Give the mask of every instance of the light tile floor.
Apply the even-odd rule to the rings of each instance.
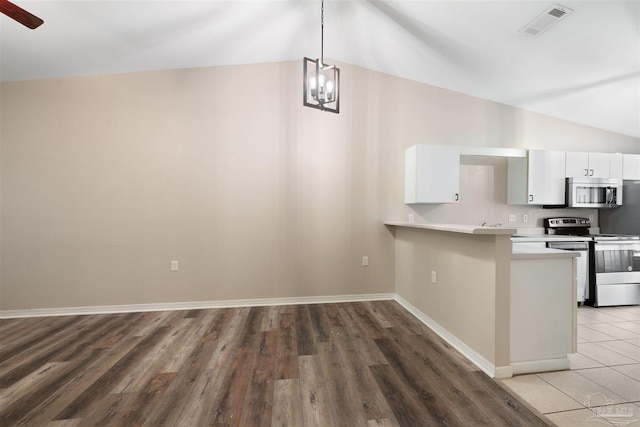
[[[578,326],[578,352],[570,355],[571,370],[516,376],[502,382],[515,393],[559,426],[640,426],[640,306],[612,307],[595,308],[583,306],[578,308],[577,320]]]

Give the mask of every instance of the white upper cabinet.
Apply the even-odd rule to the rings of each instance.
[[[610,153],[609,172],[610,178],[623,179],[623,154],[619,153],[611,154]]]
[[[610,161],[611,155],[607,153],[568,152],[566,154],[566,177],[572,177],[577,178],[582,177],[605,178],[610,178]]]
[[[459,199],[460,165],[460,151],[458,147],[428,145],[419,144],[408,148],[405,152],[405,203],[456,203]]]
[[[526,158],[508,158],[508,204],[561,205],[565,203],[565,171],[566,153],[561,151],[533,150],[528,150]]]
[[[640,154],[623,154],[623,179],[628,180],[640,180]]]
[[[589,153],[585,152],[567,152],[566,155],[566,170],[565,168],[566,177],[581,177],[588,176],[589,170]]]

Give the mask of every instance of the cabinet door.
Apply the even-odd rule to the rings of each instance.
[[[577,178],[582,177],[605,178],[610,178],[610,153],[604,153],[570,152],[566,152],[566,177],[572,177]]]
[[[623,179],[628,180],[640,180],[640,155],[636,154],[623,154]]]
[[[610,153],[589,153],[589,163],[588,167],[589,171],[589,176],[596,178],[610,178]]]
[[[609,178],[623,179],[623,154],[619,153],[610,154],[609,161]]]
[[[535,150],[528,150],[528,204],[544,205],[560,205],[565,203],[565,173],[566,153],[559,151]]]
[[[460,152],[458,147],[422,145],[415,145],[406,150],[405,155],[405,203],[454,203],[458,201],[459,197],[460,165]]]
[[[589,153],[585,152],[566,152],[566,166],[565,164],[566,171],[565,177],[583,177],[588,176],[589,172]]]

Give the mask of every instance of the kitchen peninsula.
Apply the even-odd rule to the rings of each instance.
[[[448,224],[418,224],[402,222],[384,222],[395,237],[395,287],[398,300],[409,310],[488,374],[498,378],[510,377],[514,374],[569,369],[569,360],[567,354],[575,351],[576,306],[575,297],[575,253],[544,248],[528,248],[514,252],[510,237],[518,231],[514,228],[489,227]]]

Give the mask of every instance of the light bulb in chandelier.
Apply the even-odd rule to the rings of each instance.
[[[309,76],[309,89],[312,97],[315,99],[317,98],[317,84],[315,76],[311,76],[310,78]]]
[[[333,81],[328,81],[326,84],[326,102],[330,102],[333,100],[334,92],[334,88]]]

